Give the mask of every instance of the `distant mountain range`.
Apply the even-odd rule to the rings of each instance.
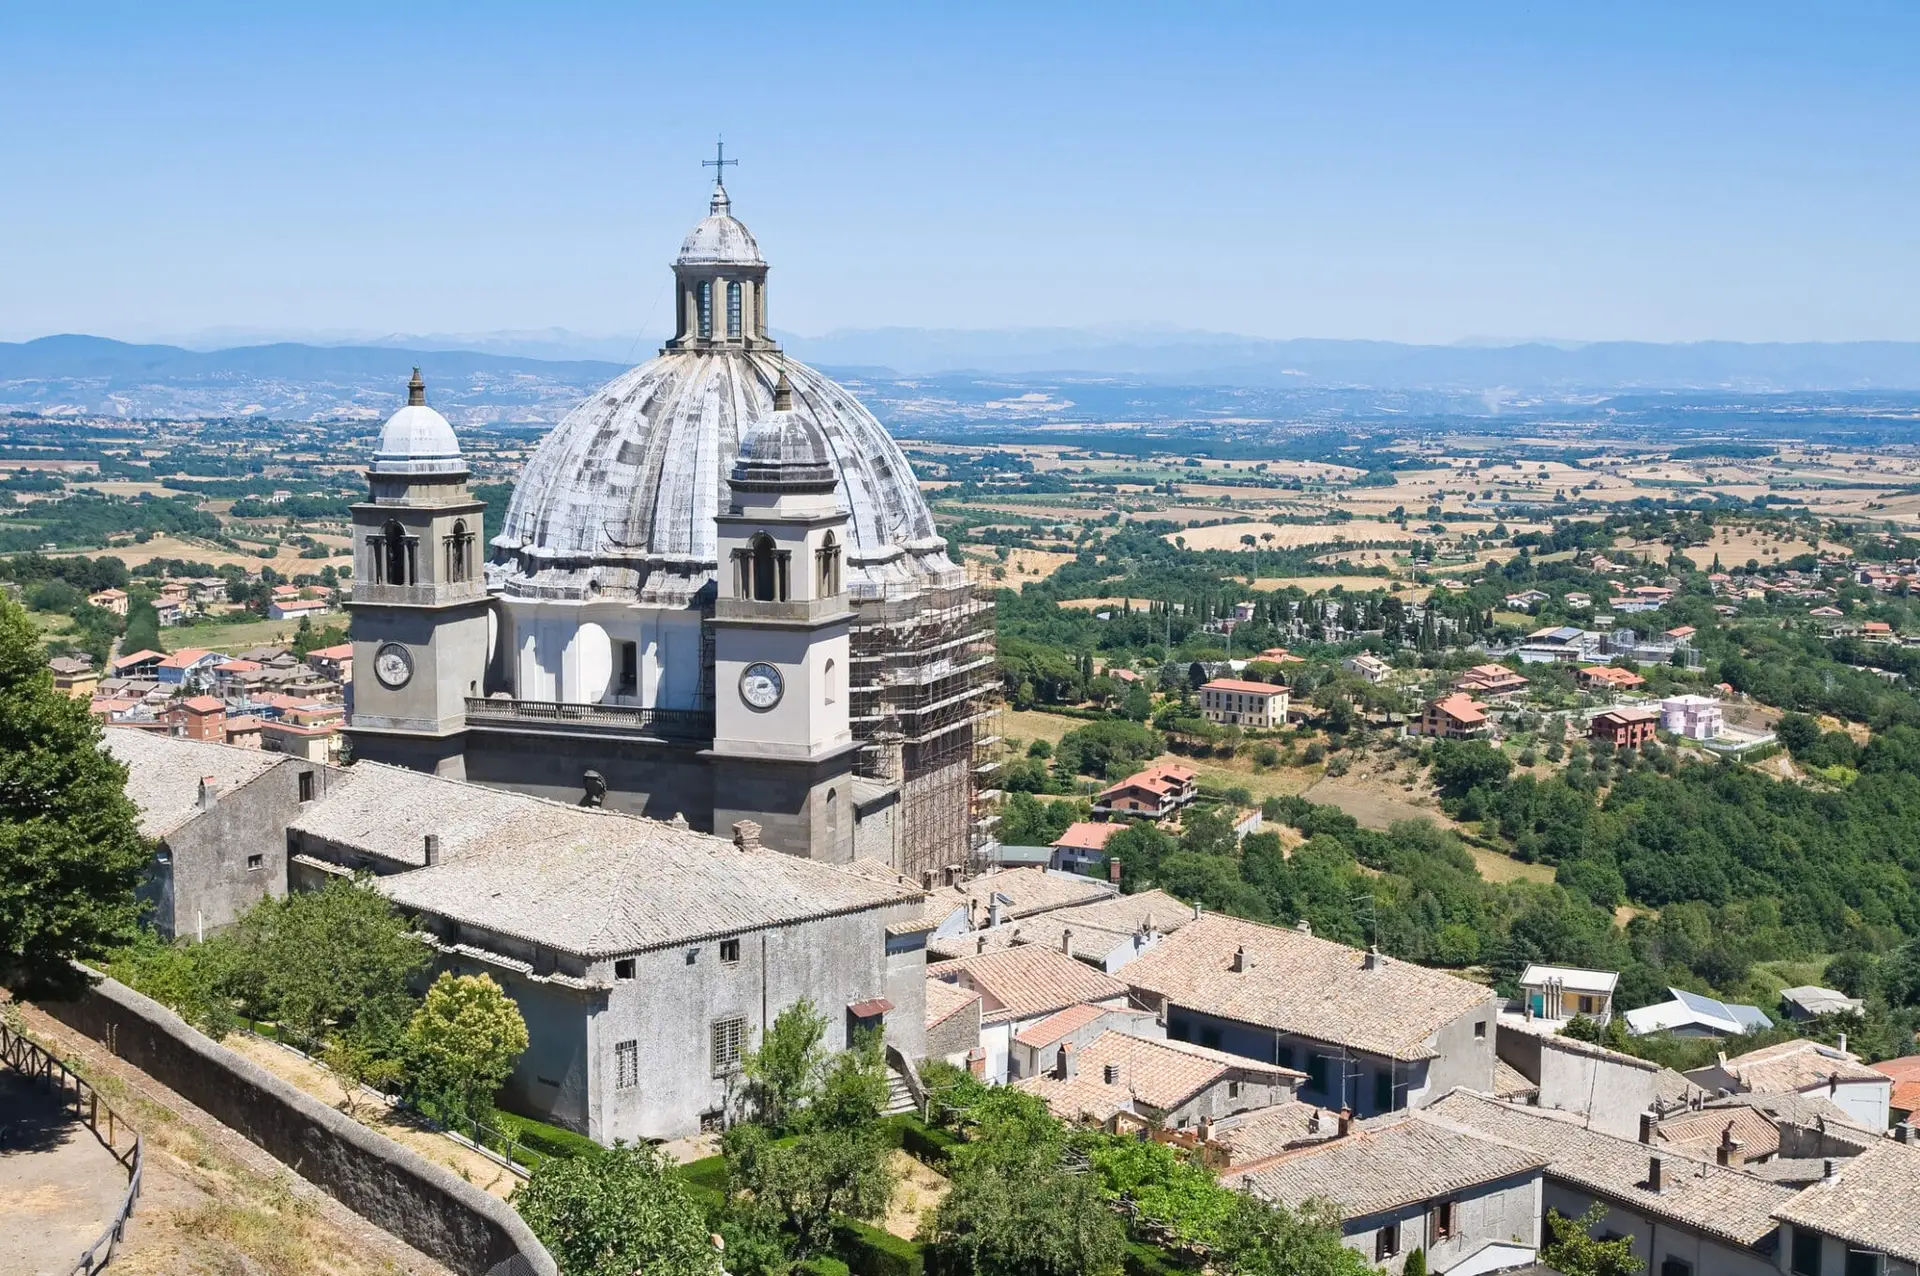
[[[1178,417],[1195,399],[1174,389],[1258,390],[1266,411],[1295,392],[1397,396],[1416,392],[1496,407],[1527,400],[1568,401],[1629,392],[1701,391],[1737,394],[1920,391],[1920,343],[1481,343],[1441,346],[1341,340],[1274,340],[1198,332],[1079,329],[939,330],[894,328],[780,338],[793,356],[858,379],[882,400],[911,402],[919,379],[937,378],[940,395],[985,405],[1009,398],[1004,379],[971,388],[970,378],[1017,379],[1069,387],[1092,380],[1136,389],[1125,401],[1133,417]],[[379,418],[397,403],[412,365],[423,367],[434,404],[465,424],[549,424],[598,386],[655,352],[659,341],[628,336],[589,338],[556,329],[534,332],[374,338],[357,345],[284,342],[205,350],[67,334],[0,346],[0,410],[190,417],[259,415],[284,419]]]

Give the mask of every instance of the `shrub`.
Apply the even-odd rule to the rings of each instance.
[[[1326,756],[1326,748],[1320,741],[1314,741],[1306,746],[1303,755],[1303,760],[1306,765],[1314,765],[1323,761]]]
[[[844,1220],[834,1228],[834,1250],[853,1276],[923,1276],[925,1268],[923,1249],[920,1245],[894,1236],[884,1230],[851,1220]]]
[[[490,1121],[521,1145],[546,1156],[566,1158],[594,1154],[601,1150],[601,1146],[583,1135],[521,1115],[497,1110]],[[717,1164],[722,1158],[709,1158]]]

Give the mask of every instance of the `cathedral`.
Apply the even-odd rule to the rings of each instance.
[[[405,404],[385,423],[367,473],[368,499],[353,506],[354,584],[349,604],[356,669],[349,725],[352,755],[521,792],[618,809],[721,833],[750,820],[768,847],[832,863],[872,857],[916,877],[976,859],[987,836],[974,797],[986,770],[984,721],[995,695],[990,601],[951,559],[904,455],[874,417],[844,387],[784,355],[768,334],[768,264],[717,180],[708,213],[686,237],[674,262],[677,326],[657,357],[599,388],[545,437],[520,474],[503,526],[489,539],[454,429],[429,404],[417,370]]]

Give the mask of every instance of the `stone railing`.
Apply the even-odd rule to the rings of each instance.
[[[467,697],[465,717],[470,725],[555,724],[579,724],[586,727],[621,729],[676,740],[710,740],[714,734],[714,714],[712,710],[651,708],[635,706],[571,703],[500,698]]]
[[[486,593],[482,581],[475,580],[440,584],[401,585],[355,582],[345,601],[349,603],[426,606],[452,602],[485,599]]]

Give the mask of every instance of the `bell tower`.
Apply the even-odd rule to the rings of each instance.
[[[851,608],[843,577],[847,514],[836,496],[836,479],[819,429],[793,409],[793,392],[783,371],[774,390],[774,410],[744,434],[730,480],[731,508],[715,518],[719,582],[712,623],[715,635],[714,829],[723,831],[742,818],[759,823],[764,844],[788,853],[841,864],[853,859],[852,765],[858,747],[852,737],[848,704]]]
[[[451,424],[428,404],[418,367],[409,383],[407,403],[386,422],[368,471],[369,500],[353,505],[354,584],[348,605],[355,667],[348,727],[354,755],[464,779],[465,699],[482,695],[489,644],[491,602],[485,590],[481,562],[483,502],[474,499],[467,486],[469,474]]]

